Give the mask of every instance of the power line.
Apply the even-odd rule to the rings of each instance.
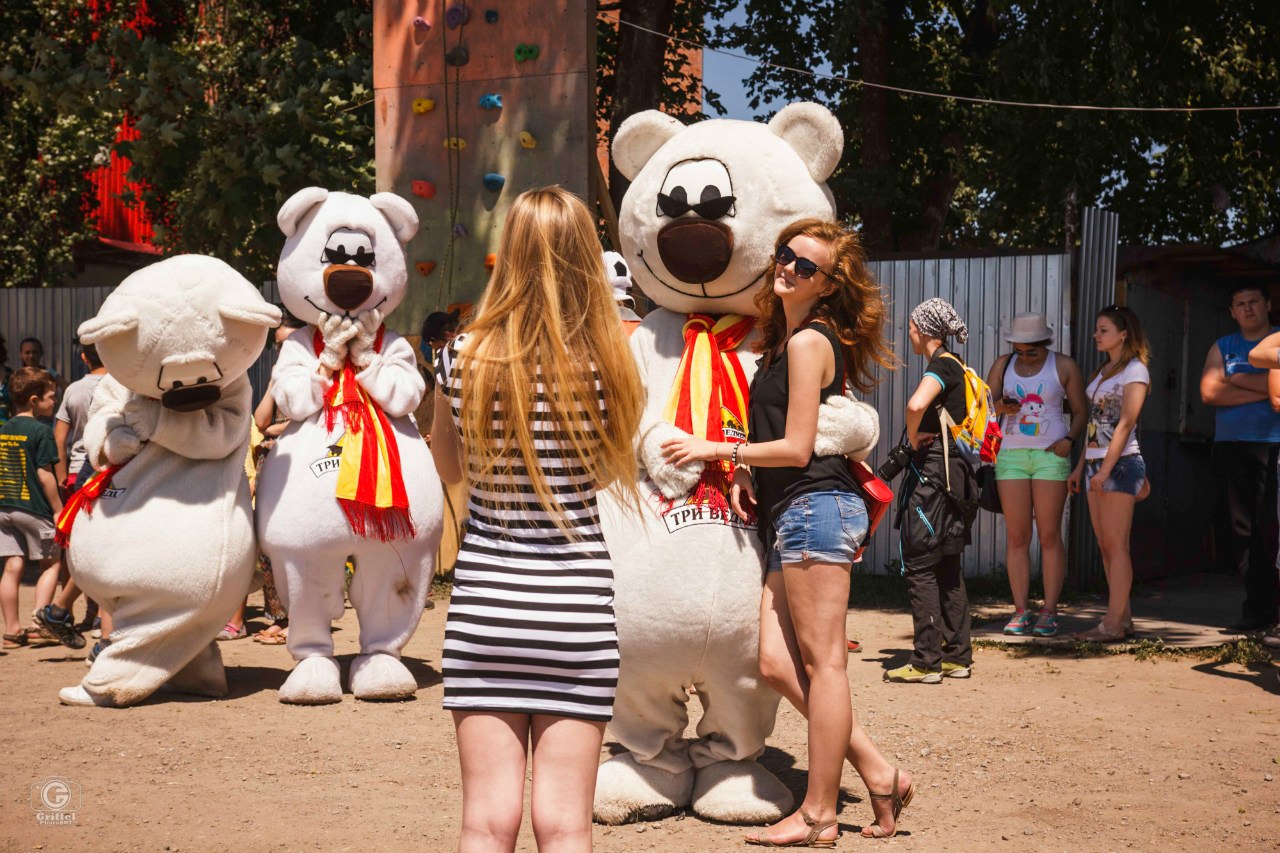
[[[777,70],[864,87],[884,90],[905,96],[917,96],[958,102],[1001,106],[1058,110],[1110,112],[1164,113],[1242,112],[1280,112],[1280,105],[1211,106],[1206,107],[1184,106],[1109,106],[1082,104],[1062,104],[981,98],[913,89],[791,67],[710,46],[664,33],[621,19],[618,14],[599,12],[601,16],[618,23],[680,45],[726,56]]]

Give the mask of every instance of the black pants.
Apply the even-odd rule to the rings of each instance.
[[[968,667],[973,660],[970,639],[970,611],[961,565],[961,555],[957,554],[929,555],[906,560],[904,564],[914,625],[914,649],[910,663],[918,669],[938,671],[944,661]]]
[[[1248,622],[1272,624],[1276,622],[1280,579],[1276,566],[1277,544],[1277,457],[1280,445],[1257,442],[1229,442],[1215,442],[1212,452],[1212,463],[1217,489],[1215,505],[1215,547],[1220,571],[1244,576],[1245,595],[1242,616]]]

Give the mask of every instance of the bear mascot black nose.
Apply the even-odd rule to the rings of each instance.
[[[330,301],[345,311],[352,311],[364,303],[369,297],[373,289],[372,273],[362,267],[350,265],[334,265],[326,269],[324,275],[325,294]]]
[[[734,246],[733,232],[725,225],[719,222],[696,218],[682,218],[671,222],[661,228],[657,236],[657,247],[662,263],[669,272],[684,283],[704,284],[720,277],[730,264]]]

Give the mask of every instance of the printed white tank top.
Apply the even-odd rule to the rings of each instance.
[[[1007,367],[1004,378],[1003,396],[1013,398],[1020,402],[1019,412],[1001,417],[1001,426],[1004,433],[1003,449],[1016,449],[1025,448],[1042,449],[1067,436],[1069,429],[1063,410],[1065,390],[1059,378],[1056,366],[1056,352],[1050,351],[1039,372],[1032,377],[1023,377],[1017,374],[1016,356],[1010,356],[1015,363]]]

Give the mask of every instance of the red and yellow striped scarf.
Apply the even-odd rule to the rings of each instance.
[[[91,512],[93,504],[110,484],[113,476],[125,466],[121,465],[110,465],[94,473],[81,488],[68,498],[56,521],[55,543],[63,549],[68,548],[73,525],[80,511]]]
[[[357,381],[354,367],[348,358],[325,394],[326,427],[332,432],[338,415],[342,415],[346,431],[339,462],[336,496],[355,535],[364,538],[375,538],[385,541],[416,536],[403,479],[396,437],[386,416]],[[317,356],[324,351],[324,342],[320,330],[315,330],[313,344]],[[385,327],[378,330],[373,351],[381,352]]]
[[[739,443],[745,440],[749,393],[749,387],[735,351],[755,325],[755,319],[736,314],[716,315],[689,314],[683,329],[685,347],[664,414],[665,419],[680,429],[710,441]],[[727,496],[732,476],[729,461],[708,461],[690,502],[728,511]],[[741,426],[742,437],[726,434],[724,429],[727,418]]]

